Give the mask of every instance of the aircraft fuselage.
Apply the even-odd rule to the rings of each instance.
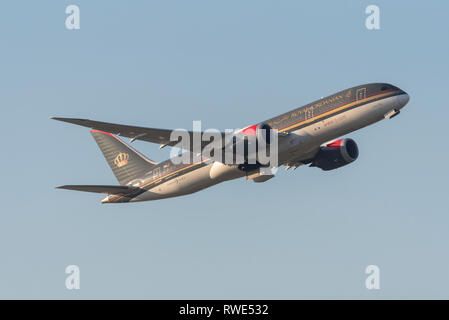
[[[278,132],[287,134],[287,138],[278,144],[278,165],[300,165],[305,163],[315,155],[322,144],[379,121],[386,118],[390,118],[398,114],[400,109],[406,105],[409,99],[408,94],[397,87],[384,83],[373,83],[347,89],[262,122],[278,130]],[[190,194],[228,180],[244,177],[246,173],[235,166],[230,166],[215,162],[211,163],[205,160],[187,164],[174,164],[170,159],[159,164],[134,185],[145,190],[138,194],[126,195],[110,195],[103,200],[104,203],[146,201],[173,197]]]

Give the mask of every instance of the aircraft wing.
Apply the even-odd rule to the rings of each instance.
[[[99,193],[110,194],[124,194],[133,193],[142,189],[136,187],[128,186],[106,185],[62,185],[64,186],[59,186],[55,188],[60,189],[75,190],[79,191]]]
[[[135,140],[140,140],[154,143],[161,144],[161,147],[177,145],[178,141],[170,141],[170,136],[173,130],[169,129],[148,128],[144,127],[125,125],[103,122],[86,119],[51,117],[51,119],[71,123],[90,128],[115,134],[124,137],[131,138],[131,142]],[[190,150],[193,146],[193,131],[187,131],[190,136]],[[210,142],[206,141],[202,143],[202,148]],[[224,133],[222,133],[222,137],[224,140]]]

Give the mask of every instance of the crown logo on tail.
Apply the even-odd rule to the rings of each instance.
[[[129,155],[129,154],[124,153],[120,153],[115,157],[114,162],[114,163],[117,167],[121,167],[127,164],[128,163]]]

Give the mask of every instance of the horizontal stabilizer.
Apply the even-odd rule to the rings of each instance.
[[[137,187],[127,186],[105,185],[65,185],[56,187],[58,189],[63,189],[80,191],[89,192],[109,194],[126,194],[133,193],[143,189],[141,189]]]

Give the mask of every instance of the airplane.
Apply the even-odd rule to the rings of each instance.
[[[278,138],[277,167],[284,166],[288,169],[306,165],[327,171],[336,169],[354,162],[358,158],[359,152],[357,144],[353,139],[340,137],[384,119],[390,119],[398,115],[400,111],[409,101],[409,94],[397,87],[387,83],[371,83],[346,89],[270,119],[244,128],[240,132],[244,135],[253,136],[257,139],[263,139],[264,129],[275,130]],[[260,174],[260,164],[227,164],[202,158],[198,161],[187,163],[175,163],[172,158],[159,163],[147,158],[117,136],[131,138],[130,142],[138,140],[160,144],[161,148],[167,146],[175,146],[176,142],[169,139],[173,130],[140,127],[96,121],[86,119],[51,117],[52,119],[88,127],[117,179],[120,185],[64,185],[56,188],[107,194],[101,203],[117,203],[147,201],[181,196],[194,193],[222,182],[243,177],[260,183],[273,178],[274,174]],[[188,134],[191,140],[195,133],[188,130]],[[206,146],[208,142],[201,142],[201,149]]]

